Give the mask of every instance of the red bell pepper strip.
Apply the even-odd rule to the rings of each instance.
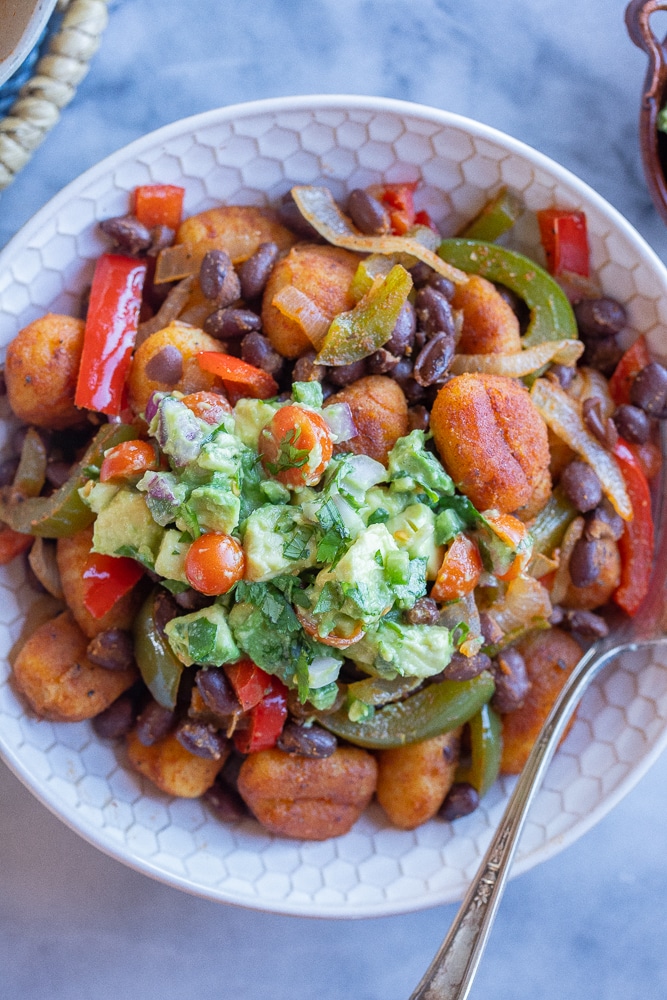
[[[395,184],[374,185],[369,188],[369,193],[379,200],[389,211],[392,232],[397,235],[404,235],[415,223],[414,192],[417,183],[399,183]]]
[[[140,185],[134,191],[134,214],[139,221],[149,229],[161,225],[166,226],[174,230],[178,229],[181,221],[185,190],[181,187],[167,184]]]
[[[134,258],[112,254],[104,254],[98,260],[93,279],[85,328],[83,348],[75,397],[76,406],[116,416],[120,415],[123,407],[123,392],[136,336],[146,264]]]
[[[277,677],[268,676],[270,691],[247,713],[248,727],[235,731],[234,742],[237,750],[242,753],[252,753],[274,747],[281,733],[288,714],[287,705],[287,688]]]
[[[278,385],[275,380],[270,374],[235,357],[226,354],[213,351],[197,353],[197,358],[200,368],[221,378],[224,383],[231,383],[238,389],[245,389],[245,396],[264,399],[277,395]]]
[[[541,241],[546,255],[548,271],[555,276],[574,274],[588,278],[589,274],[589,248],[585,213],[578,211],[566,211],[555,209],[549,209],[536,212],[540,233]]]
[[[645,338],[642,334],[625,352],[622,356],[609,380],[609,388],[611,396],[616,406],[630,403],[630,389],[636,375],[651,362]]]
[[[224,669],[243,710],[247,711],[259,703],[267,693],[271,693],[271,676],[255,664],[249,659],[244,659],[235,663],[226,665]]]
[[[425,210],[416,211],[414,218],[414,224],[428,227],[437,234],[440,235],[439,230],[429,213]]]
[[[144,573],[144,568],[136,561],[127,557],[116,557],[92,553],[88,557],[83,573],[84,585],[84,607],[95,618],[100,618],[114,606],[116,602],[132,589]]]
[[[648,482],[632,449],[623,439],[619,439],[614,449],[614,454],[620,467],[633,508],[633,520],[625,523],[623,534],[618,542],[621,559],[621,577],[619,586],[613,595],[614,602],[631,616],[636,613],[648,592],[651,572],[654,547],[654,528],[651,510],[651,500]]]
[[[15,557],[23,552],[31,546],[34,539],[33,535],[20,533],[8,526],[4,524],[0,526],[0,565],[5,565],[12,561]]]

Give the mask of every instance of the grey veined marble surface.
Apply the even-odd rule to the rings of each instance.
[[[243,100],[305,93],[359,93],[407,99],[467,115],[507,132],[558,160],[594,187],[636,226],[662,259],[667,262],[667,232],[654,211],[644,183],[637,145],[638,102],[646,59],[629,41],[623,24],[624,0],[239,0],[111,0],[109,26],[89,74],[58,125],[11,188],[0,195],[0,246],[68,181],[107,154],[148,131],[187,115]],[[404,1000],[419,979],[455,913],[453,905],[398,917],[356,921],[309,921],[218,906],[162,886],[97,852],[54,818],[0,764],[0,995],[30,1000],[229,998],[236,1000]],[[667,761],[663,758],[607,818],[566,851],[510,884],[472,995],[476,1000],[663,999],[667,996],[667,862]]]

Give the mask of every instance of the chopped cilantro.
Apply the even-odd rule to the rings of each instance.
[[[275,462],[265,462],[266,469],[275,477],[282,471],[297,468],[301,468],[307,464],[310,454],[310,449],[301,449],[297,447],[297,443],[302,434],[301,426],[295,426],[288,431],[278,445],[278,451]]]

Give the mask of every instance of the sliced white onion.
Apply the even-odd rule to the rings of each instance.
[[[314,346],[317,351],[324,340],[332,321],[324,315],[312,299],[292,285],[286,285],[272,297],[271,304],[285,316],[299,325],[303,332]]]
[[[332,656],[316,656],[308,666],[308,679],[309,687],[313,689],[318,689],[336,681],[341,667],[341,660]]]
[[[573,339],[564,339],[557,341],[548,341],[512,354],[477,354],[471,355],[459,354],[454,357],[450,367],[451,373],[457,375],[465,373],[480,373],[498,375],[515,378],[520,378],[539,370],[546,364],[555,363],[572,367],[584,351],[584,346],[581,341]]]
[[[333,403],[329,406],[324,407],[322,414],[335,438],[335,443],[345,442],[356,436],[358,431],[353,418],[350,406],[344,402],[339,403]]]
[[[594,469],[600,480],[603,491],[616,511],[624,520],[629,521],[633,519],[633,509],[621,471],[615,459],[586,428],[577,403],[555,383],[546,379],[536,379],[531,391],[531,397],[549,428]]]

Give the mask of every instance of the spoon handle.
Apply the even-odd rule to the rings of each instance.
[[[605,665],[620,654],[667,642],[664,637],[656,640],[626,643],[601,651],[599,647],[593,647],[582,657],[556,701],[512,793],[501,821],[446,938],[410,1000],[464,1000],[468,995],[498,908],[528,811],[561,736],[577,704],[591,680]]]

